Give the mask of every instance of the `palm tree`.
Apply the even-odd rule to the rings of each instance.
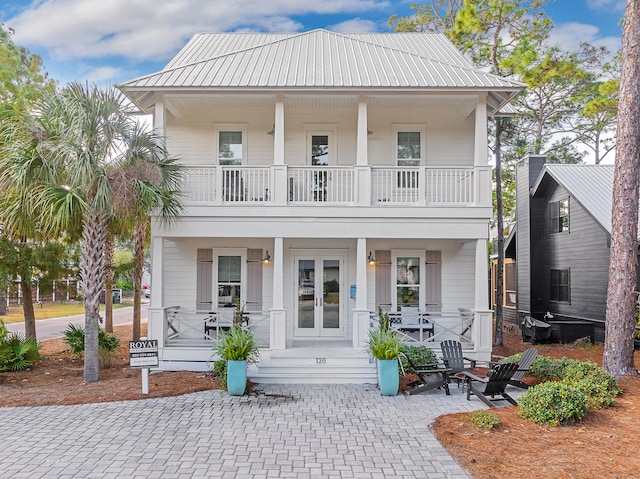
[[[46,96],[36,106],[31,125],[37,139],[35,161],[16,162],[13,174],[30,193],[30,211],[46,231],[59,231],[81,228],[81,288],[85,309],[84,381],[93,382],[99,380],[98,353],[99,311],[99,297],[105,283],[105,269],[104,256],[109,219],[140,210],[140,201],[147,208],[159,206],[158,216],[166,214],[174,218],[179,211],[178,190],[180,172],[175,160],[168,157],[161,138],[142,129],[134,119],[120,92],[111,87],[105,90],[93,86],[71,83],[59,92]],[[154,204],[150,198],[158,200]]]

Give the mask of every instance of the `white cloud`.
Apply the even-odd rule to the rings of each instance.
[[[90,82],[103,83],[113,83],[113,79],[119,77],[122,73],[122,69],[118,67],[106,66],[102,66],[93,69],[87,72],[84,79]]]
[[[605,9],[610,10],[612,9],[618,11],[624,11],[625,7],[625,0],[588,0],[587,3],[588,7],[592,9]]]
[[[353,19],[347,20],[337,24],[326,27],[330,30],[340,33],[367,33],[379,31],[380,29],[377,23],[373,21],[359,18],[355,18]]]
[[[615,53],[621,46],[621,38],[612,36],[606,37],[599,36],[600,29],[593,25],[569,22],[558,25],[551,33],[550,38],[550,43],[557,46],[566,51],[576,51],[581,42],[587,42],[596,46],[605,46],[611,53]]]
[[[241,4],[232,0],[186,0],[169,2],[153,0],[44,0],[34,3],[16,16],[5,20],[6,25],[15,29],[14,39],[18,43],[47,49],[52,57],[60,59],[99,58],[107,56],[120,56],[137,60],[165,60],[174,54],[195,32],[210,31],[299,31],[303,25],[291,18],[305,15],[338,14],[364,12],[389,6],[388,0],[319,0],[303,2],[296,0],[253,0]]]

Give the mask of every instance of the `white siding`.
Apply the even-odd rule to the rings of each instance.
[[[475,242],[460,243],[456,242],[449,242],[446,247],[442,247],[442,311],[455,311],[460,307],[474,309],[475,279]]]
[[[306,145],[306,135],[303,125],[337,125],[337,134],[334,139],[337,144],[337,152],[334,165],[339,166],[350,166],[355,164],[356,152],[356,141],[357,109],[314,109],[310,110],[292,109],[286,109],[285,114],[285,162],[290,165],[305,165],[307,156]]]
[[[472,166],[474,153],[474,120],[472,115],[466,119],[457,118],[455,110],[433,109],[428,111],[413,109],[368,109],[368,120],[369,128],[373,133],[369,138],[368,146],[369,164],[373,166],[395,165],[396,160],[395,143],[393,136],[393,124],[424,124],[426,128],[426,166]]]

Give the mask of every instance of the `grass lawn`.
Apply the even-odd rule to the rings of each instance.
[[[48,318],[74,315],[84,313],[84,306],[82,302],[68,303],[61,304],[60,302],[51,302],[40,304],[34,304],[34,309],[36,320]],[[0,317],[5,323],[20,322],[24,321],[24,317],[22,305],[12,305],[7,311],[8,315]],[[115,304],[113,308],[119,308],[129,306],[133,306],[133,300],[125,301],[120,304]],[[100,310],[104,312],[104,305],[100,305]]]

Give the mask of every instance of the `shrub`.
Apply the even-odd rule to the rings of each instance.
[[[105,331],[100,328],[98,336],[98,354],[100,367],[108,368],[113,366],[116,351],[120,345],[120,341],[118,337]],[[72,353],[78,355],[84,352],[84,344],[85,332],[83,327],[71,324],[64,330],[64,340],[69,347]]]
[[[621,392],[617,382],[611,375],[592,362],[586,362],[574,361],[566,366],[563,382],[583,392],[587,397],[587,408],[601,408],[610,406]]]
[[[493,429],[497,428],[500,423],[499,417],[494,413],[489,412],[485,410],[479,410],[470,414],[470,419],[473,425],[481,429],[493,430]]]
[[[530,388],[519,399],[519,415],[538,424],[548,424],[554,426],[565,424],[571,424],[583,418],[587,407],[587,397],[583,392],[563,382],[546,382]]]
[[[537,356],[534,360],[529,372],[530,375],[538,377],[542,381],[555,381],[563,379],[565,375],[565,370],[568,365],[576,361],[566,358],[556,359],[552,359],[546,356]]]
[[[17,371],[26,369],[33,363],[41,358],[39,352],[40,345],[34,339],[30,337],[25,338],[16,333],[9,333],[1,319],[0,322],[0,372],[9,371]]]
[[[437,357],[433,350],[425,346],[410,346],[404,345],[402,348],[400,357],[402,362],[403,369],[406,371],[412,371],[408,364],[406,357],[410,358],[413,363],[417,365],[434,364],[438,362]]]
[[[522,353],[519,353],[503,358],[498,361],[499,364],[503,364],[518,363],[522,357]]]
[[[214,360],[212,371],[216,380],[220,386],[225,390],[227,386],[227,361],[224,359],[220,359],[215,361]]]

